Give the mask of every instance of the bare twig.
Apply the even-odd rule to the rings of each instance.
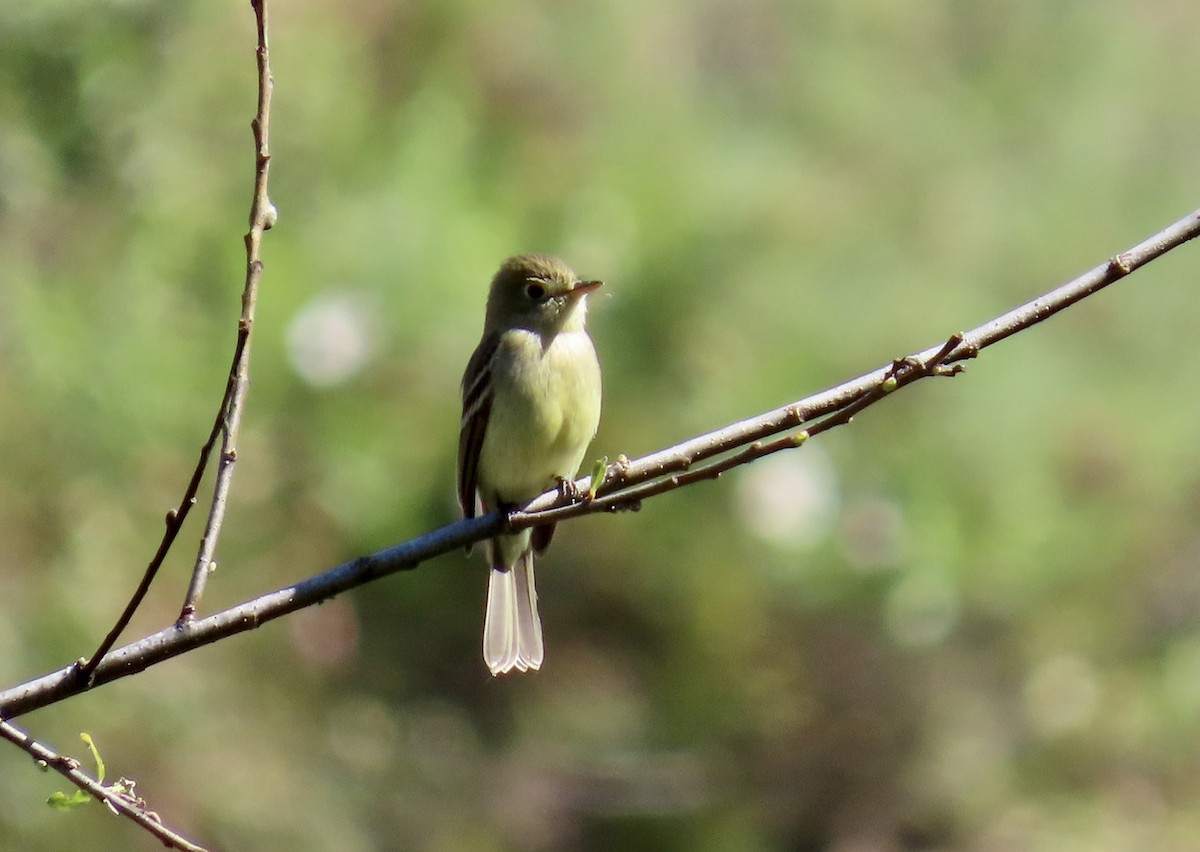
[[[953,335],[949,340],[811,397],[696,438],[629,463],[611,468],[604,484],[598,489],[597,501],[601,509],[618,510],[622,500],[645,498],[669,489],[658,483],[647,484],[640,492],[627,487],[687,471],[693,464],[839,411],[892,378],[898,388],[930,375],[945,374],[941,370],[904,369],[911,364],[948,365],[975,357],[980,351],[1040,322],[1113,283],[1169,251],[1200,235],[1199,209],[1142,242],[1067,283],[968,332]],[[542,495],[509,519],[516,528],[569,518],[596,510],[581,504],[568,504],[556,490]]]
[[[713,478],[728,469],[783,449],[798,446],[811,436],[849,422],[854,415],[902,388],[924,378],[956,374],[959,362],[976,356],[981,350],[1042,321],[1200,234],[1200,209],[1152,237],[1076,279],[977,328],[816,395],[630,462],[622,459],[609,467],[595,497],[570,498],[555,488],[532,501],[524,510],[505,517],[496,512],[452,524],[199,620],[171,627],[112,652],[97,666],[91,683],[81,682],[68,667],[0,692],[0,714],[9,718],[56,702],[92,687],[133,674],[192,649],[247,630],[385,575],[414,568],[430,558],[490,537],[504,529],[518,529],[586,514],[630,508],[646,498],[708,478]],[[591,477],[576,482],[577,493],[587,495]]]
[[[194,844],[175,831],[162,824],[155,814],[147,810],[140,799],[128,793],[120,792],[113,786],[107,786],[80,770],[78,760],[61,755],[33,739],[27,734],[4,719],[0,719],[0,736],[21,748],[42,764],[59,773],[78,788],[104,803],[115,813],[127,817],[152,834],[166,847],[187,852],[208,852],[204,847]]]
[[[201,449],[199,459],[179,506],[166,514],[164,535],[136,590],[118,620],[97,649],[86,662],[79,664],[78,675],[86,680],[90,678],[99,662],[110,649],[127,626],[147,593],[196,500],[196,496],[214,446],[222,430],[228,405],[234,388],[236,372],[236,365],[240,362],[244,339],[240,334],[224,395],[208,439]]]
[[[252,332],[259,284],[263,269],[260,254],[263,233],[274,225],[276,212],[267,194],[270,162],[269,123],[273,78],[269,64],[267,0],[252,0],[257,26],[258,99],[256,116],[251,123],[256,150],[255,181],[249,219],[249,232],[244,236],[247,264],[241,314],[238,324],[237,350],[240,356],[235,362],[232,372],[232,393],[227,395],[220,463],[217,473],[211,507],[189,586],[179,618],[182,625],[194,618],[206,585],[207,578],[215,566],[213,558],[225,515],[233,471],[237,457],[237,439],[245,400],[249,385],[250,336]]]
[[[213,501],[180,620],[189,620],[195,613],[213,562],[213,556],[224,515],[236,454],[236,439],[248,383],[249,344],[262,265],[259,257],[262,234],[274,224],[276,213],[266,192],[270,157],[268,143],[269,112],[273,81],[269,66],[266,0],[253,0],[257,26],[258,99],[256,116],[252,122],[256,153],[255,183],[250,215],[250,229],[246,236],[247,270],[235,348],[227,382],[215,420],[179,506],[167,512],[163,537],[138,586],[119,618],[91,657],[76,664],[77,677],[89,681],[98,664],[128,625],[143,600],[192,508],[218,436],[222,436],[222,462],[215,487]]]

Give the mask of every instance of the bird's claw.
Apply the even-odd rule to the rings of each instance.
[[[558,492],[561,497],[571,502],[578,502],[583,496],[583,492],[579,489],[574,480],[560,476],[555,478]]]

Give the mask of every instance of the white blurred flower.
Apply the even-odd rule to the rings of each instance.
[[[330,387],[347,381],[359,372],[374,354],[378,337],[376,323],[378,308],[374,300],[365,294],[341,291],[324,293],[315,297],[298,311],[289,325],[287,336],[288,351],[293,368],[302,379],[316,387]]]
[[[737,484],[737,509],[745,526],[760,537],[782,548],[799,551],[811,549],[830,534],[838,516],[840,501],[836,470],[828,455],[818,447],[809,445],[798,451],[786,451],[757,461],[743,468]]]

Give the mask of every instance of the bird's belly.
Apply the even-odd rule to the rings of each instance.
[[[520,364],[512,372],[494,374],[494,396],[479,462],[479,478],[481,490],[507,503],[522,503],[554,487],[557,479],[574,477],[598,424],[600,409],[599,370],[590,340],[583,334],[560,335],[540,357],[512,359],[509,363]]]

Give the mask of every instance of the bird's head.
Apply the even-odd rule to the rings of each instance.
[[[493,278],[488,298],[486,328],[495,331],[521,327],[549,337],[564,331],[582,330],[586,316],[586,295],[601,286],[601,281],[581,281],[563,261],[548,255],[520,255],[507,259]]]

